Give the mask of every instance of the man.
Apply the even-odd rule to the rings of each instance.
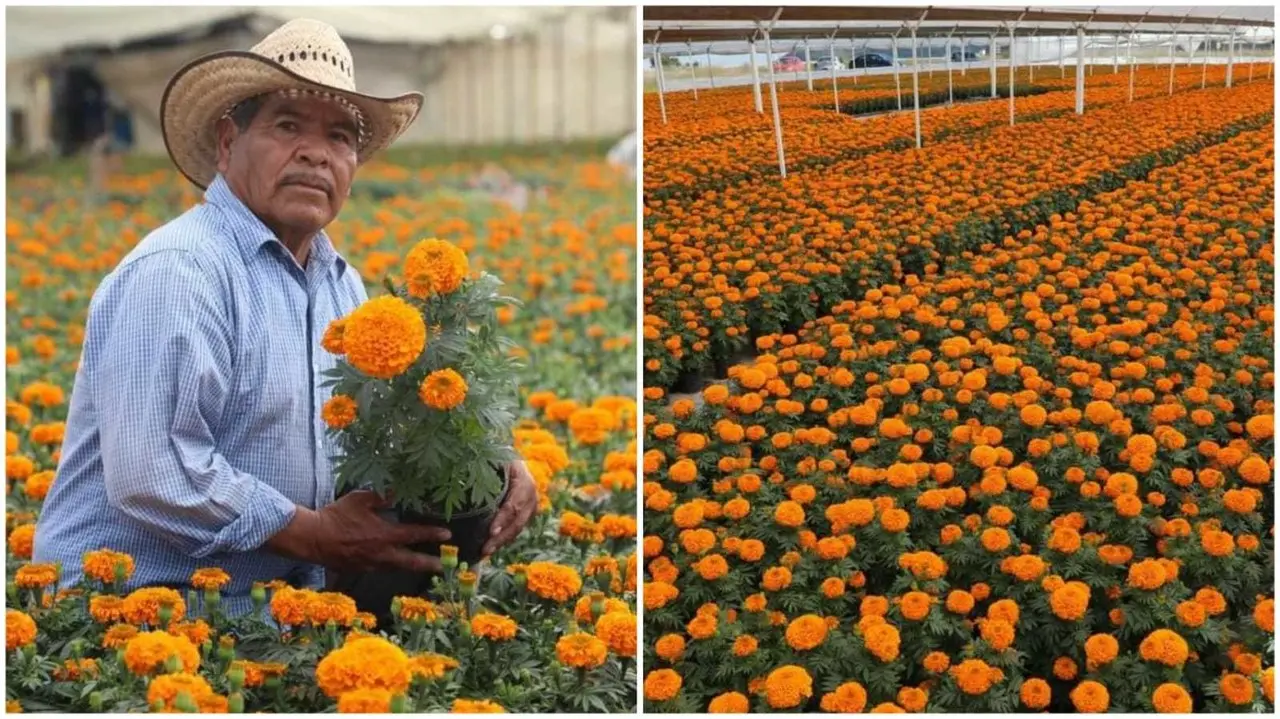
[[[297,586],[323,586],[323,569],[393,568],[426,572],[440,570],[439,559],[410,551],[406,545],[449,539],[443,528],[392,525],[375,514],[387,502],[369,492],[355,491],[335,500],[330,458],[338,452],[319,414],[329,394],[318,385],[337,359],[319,345],[326,327],[367,300],[364,285],[322,230],[340,212],[358,166],[401,134],[422,107],[417,92],[386,100],[356,93],[350,53],[333,27],[299,19],[283,26],[250,51],[219,52],[192,62],[172,78],[162,100],[161,117],[168,153],[185,176],[206,190],[205,202],[150,234],[102,281],[91,303],[82,358],[73,389],[61,464],[37,526],[35,561],[62,562],[64,586],[80,580],[83,554],[102,547],[127,552],[137,567],[129,586],[161,585],[184,588],[195,568],[219,566],[231,576],[224,605],[232,614],[249,610],[252,583],[282,578]],[[487,556],[516,536],[537,508],[537,494],[526,468],[519,462],[509,469],[510,497],[499,510],[483,553]]]

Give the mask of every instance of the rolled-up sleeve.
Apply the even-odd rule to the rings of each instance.
[[[234,329],[228,319],[228,303],[220,296],[209,274],[187,253],[174,250],[143,257],[123,268],[90,312],[89,325],[98,324],[103,333],[93,382],[94,404],[100,414],[100,443],[108,504],[192,557],[199,558],[225,553],[253,551],[290,522],[296,510],[295,504],[265,481],[233,467],[216,448],[216,428],[220,422],[236,420],[228,415],[234,357]]]

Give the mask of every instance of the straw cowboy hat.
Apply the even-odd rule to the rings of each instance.
[[[417,117],[423,102],[423,94],[414,92],[386,99],[356,92],[351,52],[332,26],[315,20],[297,19],[284,24],[248,51],[231,50],[212,53],[192,61],[173,75],[166,88],[159,108],[163,135],[170,157],[185,176],[201,188],[206,188],[216,175],[217,151],[216,121],[229,114],[237,104],[260,94],[282,91],[287,93],[320,95],[348,108],[357,118],[361,126],[357,154],[361,164],[393,142]]]

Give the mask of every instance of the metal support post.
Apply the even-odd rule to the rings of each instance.
[[[698,86],[697,81],[696,62],[692,59],[694,58],[691,41],[686,41],[687,50],[687,54],[690,60],[690,66],[692,83],[692,87],[695,104],[698,100]]]
[[[770,34],[773,26],[783,9],[779,8],[770,22],[769,29],[761,28],[766,44],[766,54],[770,58],[769,67],[769,81],[776,148],[781,177],[785,179],[787,175],[785,156],[781,124],[781,119],[777,96],[777,88]]]
[[[754,37],[749,42],[750,49],[751,65],[753,85],[753,94],[756,113],[763,114],[763,107],[757,56],[756,51],[756,41]]]
[[[804,42],[805,57],[807,80],[807,90],[812,93],[813,89],[813,77],[809,38],[805,37]]]

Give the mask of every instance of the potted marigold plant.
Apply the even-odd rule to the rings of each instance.
[[[484,272],[472,278],[466,253],[448,242],[430,238],[417,244],[405,258],[402,280],[385,282],[388,294],[371,299],[329,327],[322,342],[325,349],[343,357],[325,376],[334,393],[322,412],[343,453],[335,462],[337,492],[368,489],[393,499],[388,519],[448,527],[461,561],[475,563],[507,486],[505,467],[516,459],[512,432],[518,395],[515,381],[518,364],[511,356],[512,342],[498,333],[497,310],[518,301],[500,294],[501,280]],[[387,572],[350,579],[378,589],[378,595],[411,594],[424,578],[401,573],[416,586],[410,587]],[[439,555],[439,546],[423,545],[415,549]],[[359,599],[361,588],[353,585],[345,590]]]

